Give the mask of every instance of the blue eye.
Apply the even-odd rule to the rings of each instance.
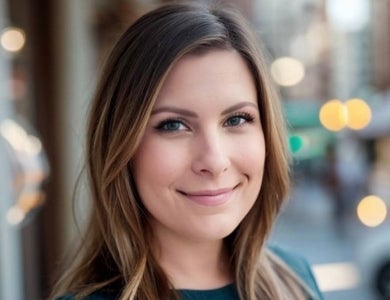
[[[161,122],[156,126],[156,129],[160,131],[172,132],[175,131],[184,130],[187,128],[183,123],[182,121],[174,119],[169,119]]]
[[[246,113],[241,113],[236,115],[235,115],[227,119],[224,125],[224,126],[229,127],[234,127],[243,125],[245,123],[252,123],[254,119],[250,114]]]
[[[242,117],[236,116],[230,118],[226,121],[226,125],[229,126],[237,126],[241,124],[242,124],[243,121],[245,121]]]

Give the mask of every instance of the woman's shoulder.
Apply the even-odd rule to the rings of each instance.
[[[283,262],[287,264],[290,268],[303,277],[303,279],[309,277],[308,279],[310,279],[313,274],[311,270],[310,266],[307,260],[301,255],[295,252],[294,252],[273,244],[268,246],[269,250],[275,254],[278,257],[283,260]]]
[[[294,273],[301,279],[312,292],[315,297],[314,299],[323,299],[320,291],[315,277],[313,273],[310,265],[306,259],[301,255],[291,251],[286,250],[286,249],[276,245],[268,245],[269,250],[282,260]]]

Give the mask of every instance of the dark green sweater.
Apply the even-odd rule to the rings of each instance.
[[[236,288],[234,284],[230,284],[228,285],[220,288],[208,290],[179,290],[179,293],[183,300],[235,300],[239,299],[238,294]]]
[[[309,265],[305,259],[297,255],[285,251],[278,247],[271,247],[271,250],[283,260],[302,280],[311,291],[312,295],[307,297],[310,300],[324,300],[319,290],[315,279]],[[230,284],[220,288],[209,290],[178,290],[179,294],[181,295],[183,300],[239,300],[236,288],[234,284]],[[115,294],[103,292],[96,292],[85,298],[85,300],[115,300],[118,298]],[[67,296],[61,297],[56,300],[73,300],[73,296]]]

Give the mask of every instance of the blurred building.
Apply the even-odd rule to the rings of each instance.
[[[386,90],[390,88],[390,38],[389,34],[390,22],[390,5],[389,1],[372,1],[372,25],[373,29],[372,33],[373,51],[373,66],[374,70],[373,79],[374,85],[380,90]]]
[[[330,40],[329,31],[326,24],[325,2],[322,0],[301,0],[292,2],[288,1],[279,0],[277,1],[254,1],[255,9],[253,13],[254,22],[259,30],[259,35],[263,39],[270,56],[274,58],[289,56],[299,60],[305,65],[305,76],[300,84],[294,85],[282,91],[282,95],[288,100],[312,101],[314,99],[323,99],[328,97],[329,59],[329,44]]]

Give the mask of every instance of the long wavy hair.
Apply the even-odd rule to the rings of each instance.
[[[90,218],[79,249],[54,289],[53,296],[65,293],[73,293],[77,300],[96,291],[115,291],[120,299],[145,299],[149,300],[179,298],[164,272],[150,249],[152,235],[147,212],[138,196],[130,166],[133,157],[142,138],[156,99],[167,75],[178,60],[187,54],[211,51],[218,49],[231,49],[237,51],[246,62],[255,80],[260,117],[266,145],[266,156],[262,186],[256,202],[237,228],[224,240],[230,256],[230,268],[234,275],[240,299],[267,299],[271,300],[307,299],[303,284],[286,265],[266,248],[265,244],[273,224],[289,189],[289,158],[287,146],[285,125],[278,98],[269,79],[267,63],[257,38],[242,16],[232,9],[211,4],[204,5],[182,4],[163,5],[141,17],[125,31],[111,51],[97,86],[89,116],[86,161],[92,201]]]

